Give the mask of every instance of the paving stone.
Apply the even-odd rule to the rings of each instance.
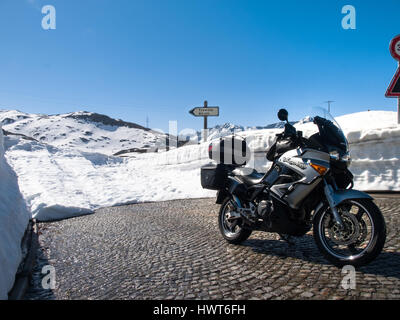
[[[275,234],[256,232],[241,245],[231,245],[222,238],[218,230],[217,219],[219,206],[214,203],[214,199],[179,200],[100,209],[95,214],[49,223],[40,223],[40,246],[31,285],[25,299],[257,299],[400,299],[400,293],[400,213],[400,196],[376,200],[384,215],[387,226],[387,241],[381,255],[369,265],[357,269],[355,290],[344,290],[341,286],[342,274],[340,269],[332,265],[322,257],[315,244],[311,233],[295,240],[295,247],[291,248]],[[56,289],[46,290],[40,286],[44,276],[41,272],[44,265],[52,265],[56,272]]]

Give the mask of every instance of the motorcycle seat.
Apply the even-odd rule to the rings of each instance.
[[[244,184],[248,185],[252,185],[259,184],[264,176],[264,174],[260,173],[253,169],[247,168],[237,168],[232,171],[232,172],[235,176],[241,180]]]

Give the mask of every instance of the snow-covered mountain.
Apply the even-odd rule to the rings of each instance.
[[[222,125],[217,125],[209,129],[208,136],[208,140],[210,141],[214,139],[219,138],[246,131],[260,130],[267,129],[271,129],[284,128],[284,122],[279,122],[271,124],[264,126],[249,126],[245,127],[240,125],[233,124],[228,122]],[[195,141],[193,140],[201,141],[201,132],[192,133],[182,132],[179,137],[180,140],[190,140]],[[297,122],[290,122],[291,124],[295,124]]]
[[[21,136],[27,139],[34,139],[39,142],[49,144],[55,147],[62,148],[68,147],[82,151],[102,153],[108,155],[119,154],[125,154],[132,152],[154,151],[158,149],[165,149],[166,145],[175,146],[181,146],[189,141],[189,144],[197,144],[201,139],[201,133],[192,130],[180,132],[178,145],[175,141],[176,137],[154,131],[134,123],[112,118],[101,114],[84,111],[52,115],[30,114],[15,110],[0,110],[0,122],[5,134],[12,134]],[[283,128],[283,121],[265,126],[244,126],[227,123],[209,129],[208,137],[209,141],[245,131],[278,128]]]
[[[226,123],[222,125],[217,125],[209,130],[208,136],[208,140],[212,140],[218,138],[234,134],[235,133],[241,132],[245,130],[245,127],[238,125],[237,125],[230,123]]]
[[[61,148],[67,147],[77,149],[81,151],[97,152],[109,155],[114,154],[122,150],[133,149],[141,150],[146,149],[155,149],[165,146],[167,135],[149,129],[133,123],[111,118],[105,115],[84,111],[53,115],[31,114],[25,113],[15,110],[0,110],[0,123],[7,134],[11,133],[25,136],[50,145]]]

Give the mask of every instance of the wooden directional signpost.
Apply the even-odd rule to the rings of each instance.
[[[400,124],[400,35],[399,35],[392,39],[390,43],[390,52],[394,59],[398,60],[398,68],[386,92],[385,96],[388,97],[397,97],[398,99],[398,124]]]
[[[208,132],[207,123],[207,118],[210,116],[219,116],[219,108],[218,106],[208,107],[208,102],[204,100],[204,106],[202,107],[196,107],[189,111],[190,114],[197,117],[204,117],[204,126],[203,137],[204,141],[207,141],[207,130]]]

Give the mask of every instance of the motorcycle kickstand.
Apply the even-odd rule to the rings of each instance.
[[[280,240],[283,240],[288,243],[289,246],[294,246],[295,244],[294,240],[293,242],[293,238],[292,236],[283,234],[279,234],[280,238]]]

